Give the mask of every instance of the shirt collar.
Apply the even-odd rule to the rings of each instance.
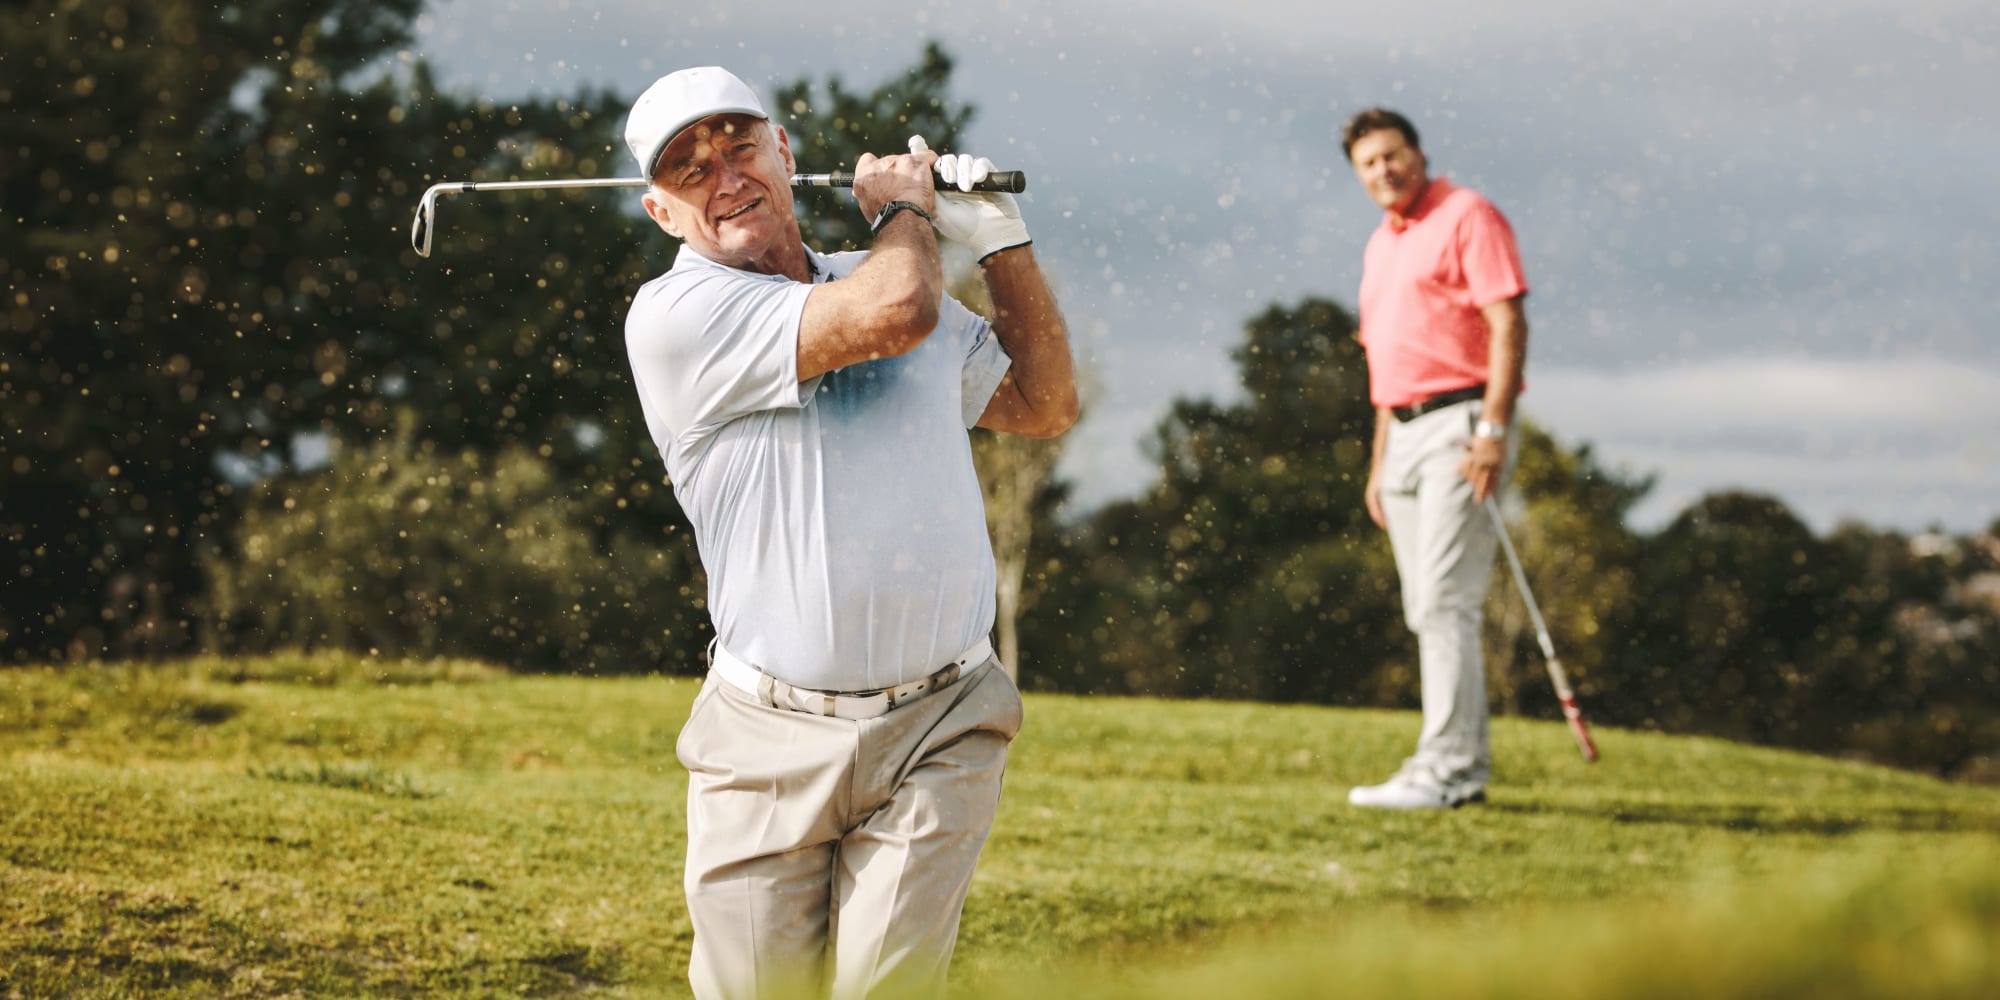
[[[1431,178],[1406,213],[1400,214],[1392,210],[1385,211],[1385,225],[1393,232],[1400,233],[1429,214],[1454,188],[1448,178],[1440,175]]]
[[[708,266],[748,277],[774,281],[789,281],[788,276],[767,274],[745,270],[711,260],[700,254],[684,242],[676,255],[674,269]],[[810,274],[810,284],[818,284],[831,279],[829,269],[824,262],[824,257],[816,252],[808,245],[801,244],[805,252]]]

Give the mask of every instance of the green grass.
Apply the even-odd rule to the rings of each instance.
[[[1605,761],[1585,765],[1558,724],[1495,721],[1496,781],[1488,805],[1439,814],[1381,814],[1346,807],[1345,788],[1389,773],[1414,737],[1414,715],[1313,708],[1034,696],[1010,763],[1006,799],[967,908],[953,979],[982,996],[1625,996],[1983,996],[2000,975],[2000,792],[1808,756],[1636,732],[1601,731]],[[696,686],[690,680],[511,677],[473,664],[286,658],[0,672],[0,996],[683,995],[687,926],[679,888],[685,782],[672,747]]]

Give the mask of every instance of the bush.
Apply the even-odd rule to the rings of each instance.
[[[591,491],[571,488],[547,461],[518,446],[490,456],[471,449],[447,453],[415,438],[407,422],[399,432],[366,448],[341,448],[321,475],[262,483],[237,529],[232,550],[207,559],[209,644],[219,650],[334,649],[409,657],[465,656],[523,669],[565,672],[643,672],[695,664],[705,639],[704,583],[678,527],[663,526],[655,539],[595,515]]]

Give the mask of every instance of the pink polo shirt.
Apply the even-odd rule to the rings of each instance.
[[[1388,212],[1366,246],[1360,294],[1359,335],[1368,359],[1372,403],[1378,406],[1405,406],[1443,393],[1487,382],[1489,329],[1480,307],[1526,293],[1527,286],[1511,226],[1498,209],[1475,191],[1453,185],[1444,177],[1433,177],[1406,216]]]

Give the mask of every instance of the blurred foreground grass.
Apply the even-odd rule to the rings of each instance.
[[[1005,805],[969,902],[953,981],[981,996],[1820,996],[1990,996],[2000,927],[2000,792],[1807,756],[1642,733],[1603,732],[1604,763],[1584,765],[1558,724],[1496,721],[1497,778],[1489,805],[1442,814],[1376,814],[1344,805],[1346,787],[1388,774],[1414,736],[1414,715],[1299,707],[1035,696],[1011,761]],[[688,931],[679,888],[684,784],[672,745],[695,689],[693,680],[511,677],[474,664],[284,657],[0,672],[0,996],[683,995]]]
[[[1866,838],[1797,868],[1748,880],[1718,878],[1667,899],[1622,899],[1554,905],[1503,904],[1465,912],[1437,913],[1408,908],[1372,909],[1271,934],[1247,935],[1201,953],[1062,976],[1043,972],[972,992],[980,1000],[1056,996],[1090,1000],[1221,997],[1291,998],[1358,997],[1625,998],[1991,998],[2000,979],[2000,847],[1964,843],[1927,855],[1897,858]]]

